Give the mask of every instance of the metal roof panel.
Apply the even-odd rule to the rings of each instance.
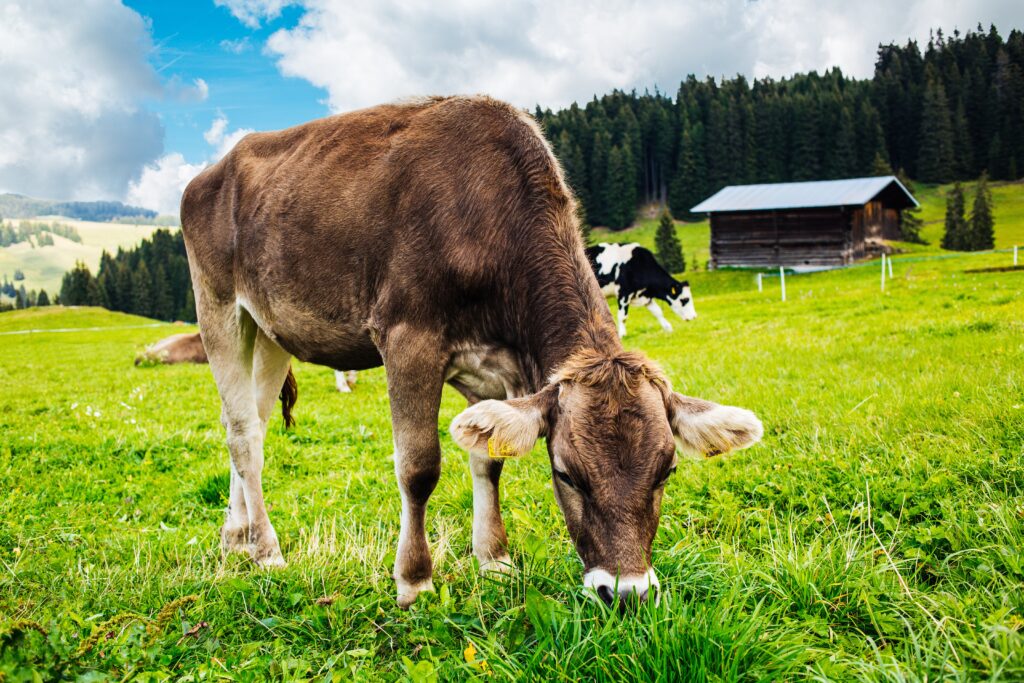
[[[919,204],[894,175],[837,180],[728,186],[692,208],[691,212],[747,211],[861,205],[869,202],[891,184],[895,183],[915,207]]]

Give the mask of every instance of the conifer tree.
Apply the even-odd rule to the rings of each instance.
[[[962,186],[957,181],[947,196],[944,233],[941,244],[942,248],[950,250],[966,250],[967,224],[965,217],[965,200]]]
[[[589,191],[590,204],[587,208],[589,217],[593,224],[598,225],[608,224],[608,209],[606,202],[607,190],[606,186],[611,140],[610,134],[604,128],[601,124],[594,134],[590,159],[589,171],[590,193]],[[604,123],[599,119],[598,124]]]
[[[841,110],[837,128],[830,156],[831,160],[829,174],[832,178],[847,178],[854,177],[857,172],[857,154],[853,119],[848,109],[844,105]]]
[[[922,105],[917,177],[925,182],[942,183],[948,182],[953,176],[953,133],[949,107],[944,87],[934,68],[929,67],[926,71],[928,78]]]
[[[42,307],[49,306],[50,302],[49,297],[45,289],[41,289],[38,295],[37,300],[37,306]]]
[[[610,150],[608,162],[606,194],[604,202],[608,212],[607,223],[610,228],[617,230],[627,227],[633,222],[636,208],[636,193],[635,182],[632,165],[632,158],[629,147],[616,145]]]
[[[181,310],[176,317],[180,320],[191,322],[196,321],[197,317],[193,289],[189,287],[186,293],[185,301]]]
[[[977,184],[975,195],[970,217],[965,248],[974,251],[994,249],[994,219],[992,209],[992,199],[988,184],[987,174],[983,173]]]
[[[886,159],[883,157],[881,152],[877,152],[872,163],[871,172],[871,176],[884,176],[893,175],[892,168]]]
[[[64,274],[60,292],[60,300],[63,305],[72,306],[96,306],[101,305],[101,297],[97,283],[86,265],[82,261],[77,261],[73,269]]]
[[[901,237],[903,241],[922,244],[926,243],[920,234],[923,224],[923,220],[920,216],[920,207],[912,207],[901,211],[900,227]],[[902,167],[897,174],[897,178],[911,195],[915,195],[915,187],[910,178],[906,174]]]
[[[153,272],[153,286],[151,292],[151,316],[160,320],[172,320],[175,313],[169,287],[169,282],[164,268],[162,264],[157,264]]]
[[[675,228],[675,224],[670,213],[666,210],[661,213],[658,227],[655,235],[656,259],[669,273],[674,274],[685,272],[686,267],[684,254]]]
[[[152,300],[151,296],[152,278],[144,260],[140,259],[138,265],[132,274],[132,302],[130,312],[134,314],[148,317],[152,315]]]

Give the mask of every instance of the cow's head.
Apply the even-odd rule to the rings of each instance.
[[[468,408],[452,422],[452,434],[460,445],[473,452],[508,458],[529,452],[537,438],[546,435],[556,498],[585,569],[584,584],[592,595],[610,604],[618,598],[643,600],[657,595],[658,582],[651,565],[651,546],[656,533],[665,484],[676,467],[676,448],[711,456],[752,445],[762,437],[762,425],[752,412],[688,397],[671,391],[662,373],[641,354],[623,351],[613,357],[592,351],[576,354],[540,392],[527,397],[502,401],[486,400]]]
[[[693,301],[690,286],[688,281],[674,283],[670,289],[667,300],[671,308],[682,320],[687,321],[695,319],[697,315]]]

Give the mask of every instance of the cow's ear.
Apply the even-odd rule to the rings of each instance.
[[[519,457],[529,452],[539,437],[546,434],[551,392],[546,389],[530,396],[502,401],[496,400],[485,400],[467,408],[452,421],[450,430],[454,439],[462,448],[476,455],[487,455],[494,458]]]
[[[667,407],[669,420],[678,444],[683,451],[712,456],[751,446],[761,439],[764,427],[752,411],[731,406],[726,406],[703,400],[689,397],[674,392],[668,395]]]

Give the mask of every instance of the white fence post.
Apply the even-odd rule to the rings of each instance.
[[[759,272],[757,275],[756,279],[758,290],[759,292],[763,292],[763,274]]]
[[[881,260],[881,291],[883,292],[885,291],[886,269],[886,256],[883,252]]]
[[[780,266],[779,270],[780,274],[781,284],[781,298],[782,302],[786,302],[786,291],[785,276],[784,267]]]
[[[1018,245],[1014,245],[1013,252],[1013,265],[1016,266],[1018,265]]]

